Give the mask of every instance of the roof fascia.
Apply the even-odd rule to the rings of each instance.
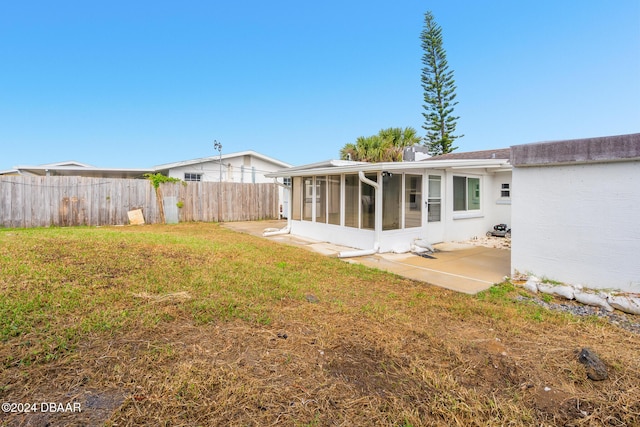
[[[122,168],[110,168],[88,167],[72,167],[68,166],[54,167],[32,166],[26,166],[22,167],[18,167],[18,171],[24,171],[33,172],[37,171],[44,172],[48,171],[87,172],[91,171],[98,172],[127,172],[142,173],[153,172],[153,169]]]
[[[154,171],[161,171],[180,167],[189,166],[200,163],[206,163],[210,162],[219,163],[222,158],[223,161],[229,159],[248,155],[275,164],[281,167],[288,168],[292,166],[289,164],[251,150],[246,150],[246,151],[217,155],[194,159],[158,165],[153,167]]]
[[[471,159],[461,160],[442,160],[426,162],[394,162],[372,163],[363,163],[354,165],[325,167],[310,167],[285,169],[273,173],[267,174],[264,176],[275,178],[279,177],[302,176],[349,173],[383,171],[423,169],[448,169],[483,168],[512,169],[507,159]]]

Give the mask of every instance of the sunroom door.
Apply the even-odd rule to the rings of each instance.
[[[427,178],[428,183],[427,188],[427,240],[431,243],[438,243],[444,241],[443,206],[442,200],[444,180],[441,174],[434,173],[430,173]]]

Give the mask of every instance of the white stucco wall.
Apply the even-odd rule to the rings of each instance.
[[[219,180],[219,164],[216,162],[204,162],[191,165],[172,168],[169,171],[168,175],[173,178],[177,178],[183,180],[185,179],[185,173],[202,174],[202,182],[211,182]],[[225,171],[223,167],[223,182],[225,179]]]
[[[311,222],[312,221],[295,221],[291,220],[291,234],[297,235],[316,240],[323,241],[358,249],[369,249],[373,248],[375,241],[374,231],[328,224]]]
[[[528,273],[571,284],[577,284],[596,289],[618,289],[630,292],[640,292],[640,161],[547,166],[519,167],[513,168],[512,216],[513,220],[512,249],[512,270],[522,273]]]
[[[510,172],[499,172],[490,176],[490,182],[488,206],[490,211],[489,215],[490,223],[488,224],[489,230],[493,228],[494,225],[504,223],[511,227],[511,197],[502,197],[501,194],[503,184],[508,184],[510,195],[512,195],[514,191],[512,180],[512,173]]]
[[[512,187],[512,177],[510,171],[499,172],[487,174],[476,170],[462,170],[448,171],[445,175],[445,188],[443,200],[445,223],[443,241],[462,241],[477,237],[485,236],[487,231],[492,230],[494,225],[504,223],[511,227],[511,200],[500,197],[501,184],[506,183]],[[472,177],[479,177],[481,181],[481,197],[480,210],[476,212],[453,212],[453,175]]]
[[[259,158],[247,155],[230,158],[223,159],[222,171],[222,181],[243,183],[272,183],[274,179],[263,176],[267,173],[274,172],[284,167],[271,163]],[[181,179],[184,179],[184,173],[197,173],[202,174],[202,181],[209,182],[218,182],[220,175],[220,164],[216,161],[210,161],[172,168],[169,171],[169,176]]]

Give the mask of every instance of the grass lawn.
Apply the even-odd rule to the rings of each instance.
[[[597,318],[579,318],[513,300],[522,291],[506,282],[476,296],[460,294],[223,228],[216,224],[194,223],[165,226],[0,230],[0,401],[18,403],[80,403],[82,412],[0,413],[0,425],[18,426],[27,425],[288,426],[364,425],[403,426],[442,425],[476,426],[497,425],[640,425],[640,336]],[[610,379],[598,382],[590,381],[576,354],[585,345],[595,351],[607,365]]]

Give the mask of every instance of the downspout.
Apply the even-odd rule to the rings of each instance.
[[[272,231],[263,231],[263,237],[268,237],[272,236],[279,235],[289,234],[291,229],[291,187],[283,184],[277,181],[277,178],[274,178],[274,183],[280,187],[284,188],[285,190],[289,192],[289,201],[287,208],[288,212],[287,213],[287,225],[283,228],[278,230]]]
[[[375,209],[374,238],[374,247],[371,249],[347,251],[343,251],[338,254],[338,258],[346,258],[371,255],[379,252],[380,246],[380,234],[382,226],[382,201],[380,187],[379,183],[373,181],[365,177],[363,170],[358,173],[360,181],[373,187],[375,191]]]

